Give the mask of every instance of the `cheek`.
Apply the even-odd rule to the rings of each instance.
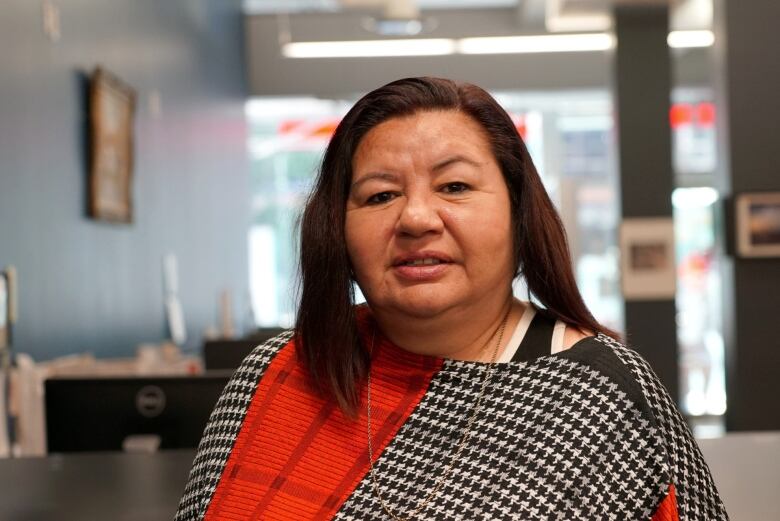
[[[499,205],[484,207],[467,212],[452,211],[447,213],[448,226],[464,254],[472,272],[490,276],[498,270],[510,272],[514,275],[513,232],[510,210]]]
[[[508,208],[502,209],[503,210],[494,212],[492,216],[492,225],[488,225],[491,231],[489,239],[494,245],[496,256],[494,262],[503,269],[511,270],[511,275],[514,276],[514,253],[513,230],[511,214]]]
[[[381,267],[385,250],[382,244],[387,244],[387,240],[383,236],[381,226],[372,219],[359,216],[348,216],[345,225],[345,238],[349,257],[353,267],[359,274],[370,276],[373,268]]]
[[[466,243],[473,247],[504,244],[512,239],[512,232],[511,215],[509,210],[499,205],[480,205],[480,207],[472,208],[465,211],[460,208],[449,209],[442,213],[449,229],[459,236]]]
[[[345,239],[349,258],[352,265],[356,270],[363,256],[361,249],[362,242],[359,227],[355,224],[354,220],[348,217],[345,224]]]

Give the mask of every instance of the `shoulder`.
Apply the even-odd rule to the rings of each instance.
[[[183,496],[180,501],[175,520],[180,521],[201,519],[219,480],[232,449],[260,380],[273,359],[281,352],[294,349],[293,330],[287,330],[257,346],[243,361],[230,378],[210,416],[197,450]]]
[[[629,349],[603,335],[579,338],[569,349],[541,358],[526,370],[538,381],[533,385],[543,393],[537,400],[545,405],[545,411],[553,411],[550,430],[555,433],[555,443],[565,446],[575,447],[582,475],[588,475],[590,469],[599,469],[584,479],[610,494],[612,503],[630,505],[629,510],[625,512],[625,519],[649,519],[667,492],[670,481],[667,444],[659,431],[655,413],[650,407],[643,390],[629,366],[625,364],[617,354],[617,350]]]
[[[250,400],[260,379],[271,362],[277,355],[288,347],[293,348],[293,330],[286,330],[278,335],[258,345],[247,355],[231,377],[216,405],[213,415],[219,411],[223,401],[229,398],[234,400],[238,398],[243,404],[245,400]]]
[[[254,394],[260,380],[273,359],[282,352],[294,350],[293,330],[287,330],[260,344],[250,352],[234,372],[223,391],[211,415],[204,437],[208,434],[209,428],[227,408],[231,414],[245,411]]]
[[[660,380],[650,365],[637,350],[606,335],[600,334],[580,341],[578,348],[566,353],[573,359],[577,359],[599,369],[629,391],[633,393],[638,393],[637,399],[641,400],[647,406],[656,405],[652,408],[657,415],[659,411],[657,405],[648,400],[657,401],[662,397],[665,402],[671,403],[671,399]]]
[[[570,349],[557,355],[599,372],[609,384],[617,387],[640,413],[639,421],[632,423],[630,437],[638,436],[642,439],[640,453],[653,454],[659,471],[654,476],[662,478],[657,481],[657,505],[666,496],[669,485],[674,484],[676,502],[681,519],[728,519],[705,461],[683,417],[672,398],[647,361],[634,349],[602,334],[579,341]],[[627,457],[633,457],[630,450]]]
[[[237,370],[237,373],[241,371],[250,371],[267,366],[270,361],[282,350],[289,345],[290,347],[294,342],[294,329],[288,329],[256,346],[244,360]]]
[[[660,415],[680,415],[667,391],[650,365],[637,350],[604,334],[577,339],[568,349],[561,352],[558,356],[586,365],[607,377],[634,401],[641,411],[653,422]]]
[[[656,415],[649,403],[647,393],[647,385],[649,381],[657,382],[657,378],[647,362],[633,349],[605,335],[586,336],[577,331],[570,345],[566,346],[565,350],[556,355],[561,358],[578,364],[598,373],[634,404],[644,419],[654,424]]]

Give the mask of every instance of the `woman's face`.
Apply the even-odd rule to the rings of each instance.
[[[453,309],[470,310],[499,299],[504,302],[514,274],[512,231],[509,193],[483,128],[470,117],[458,110],[419,112],[411,116],[391,119],[371,129],[360,142],[352,161],[353,177],[347,204],[345,231],[348,253],[359,285],[368,302],[375,311],[425,318]]]

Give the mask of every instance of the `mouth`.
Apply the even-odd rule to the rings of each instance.
[[[439,259],[429,258],[424,259],[418,259],[404,262],[399,265],[406,266],[425,266],[436,265],[446,263]]]
[[[397,257],[393,260],[393,266],[397,267],[402,266],[418,267],[433,266],[452,263],[452,259],[448,256],[444,254],[436,252],[417,252],[412,254],[408,254]]]

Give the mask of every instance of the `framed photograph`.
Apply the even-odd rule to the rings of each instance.
[[[742,257],[780,257],[780,192],[765,192],[763,193],[744,193],[737,196],[736,201],[736,230],[737,252]]]
[[[623,221],[620,228],[621,274],[621,287],[625,300],[651,300],[674,299],[676,290],[676,272],[673,218],[630,218]]]
[[[91,76],[89,97],[91,158],[90,165],[89,212],[94,219],[116,222],[132,223],[132,187],[134,135],[134,118],[136,98],[136,92],[117,77],[101,68],[97,68]]]

